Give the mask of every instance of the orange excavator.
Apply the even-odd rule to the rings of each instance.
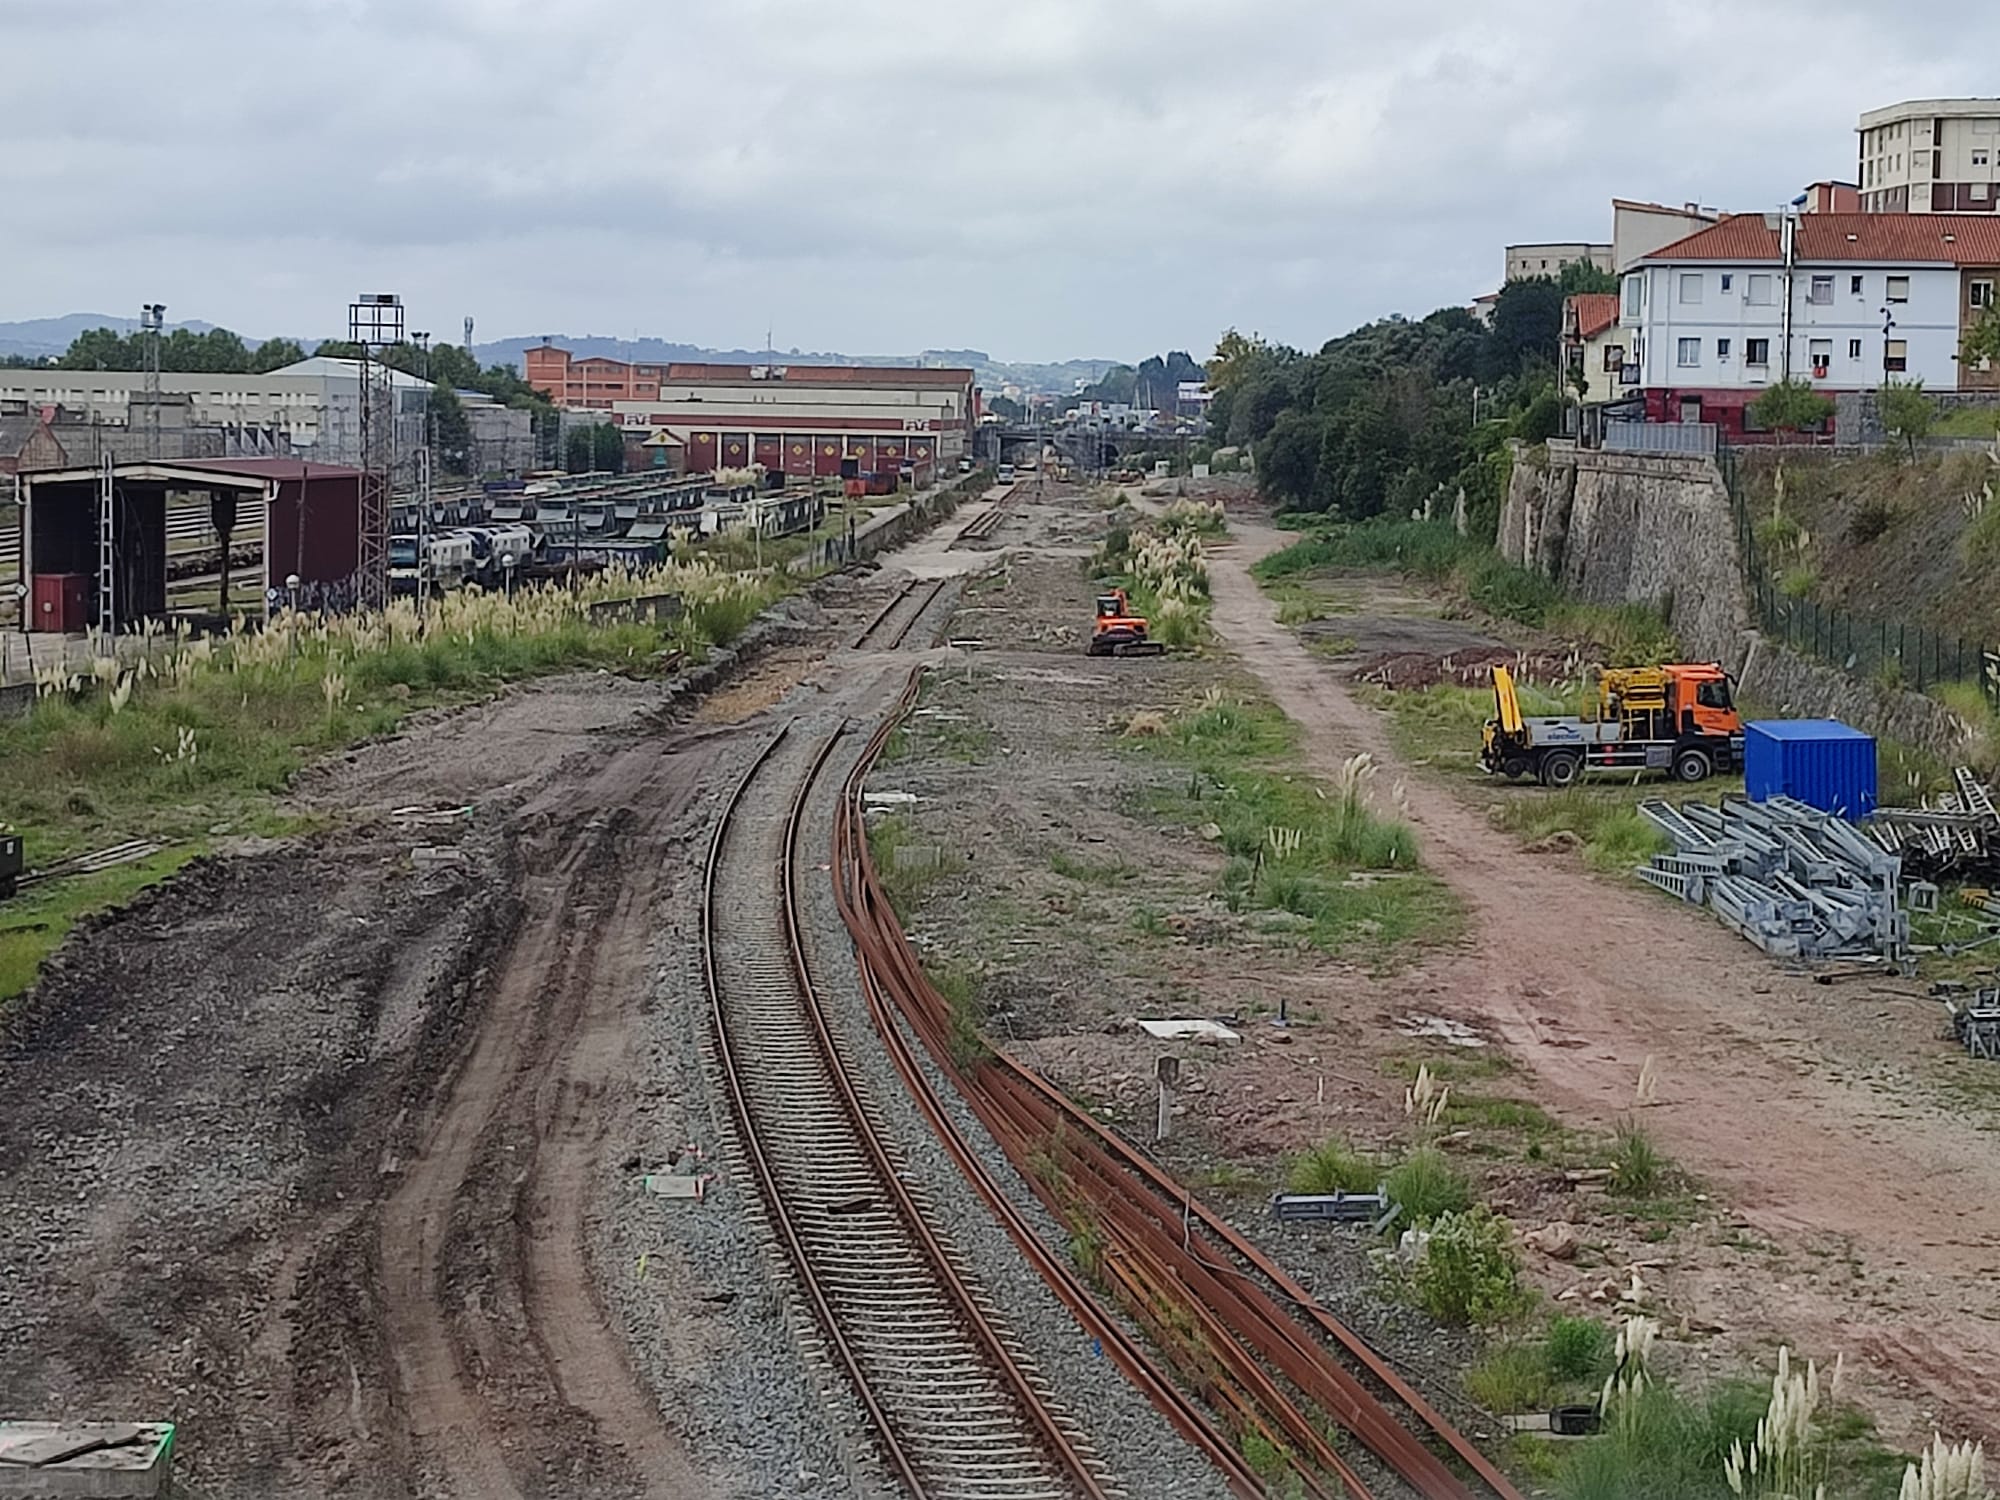
[[[1165,646],[1149,638],[1147,618],[1133,613],[1126,590],[1122,587],[1115,587],[1097,596],[1094,626],[1086,654],[1096,656],[1154,656],[1164,654]]]

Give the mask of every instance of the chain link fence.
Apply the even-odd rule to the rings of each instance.
[[[1836,605],[1821,604],[1807,593],[1792,594],[1785,589],[1764,552],[1756,520],[1741,483],[1737,452],[1724,444],[1716,455],[1728,493],[1757,621],[1763,633],[1797,651],[1882,684],[1921,692],[1945,683],[1974,683],[1990,705],[2000,710],[2000,655],[1989,645],[1905,621],[1863,616]]]

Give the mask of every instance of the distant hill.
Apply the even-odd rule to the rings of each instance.
[[[1101,359],[1079,359],[1053,363],[1003,362],[975,349],[930,349],[917,354],[854,354],[794,349],[715,349],[652,338],[628,339],[591,335],[550,334],[547,341],[581,356],[597,356],[642,363],[697,362],[764,364],[769,358],[785,364],[812,365],[848,364],[921,365],[933,367],[970,367],[980,385],[991,392],[1011,382],[1033,391],[1071,392],[1077,381],[1094,382],[1120,361]],[[538,337],[505,339],[475,345],[475,352],[483,363],[505,362],[519,367],[525,351],[544,341]]]
[[[861,354],[793,349],[777,350],[772,357],[782,363],[812,365],[853,363],[973,368],[977,382],[991,393],[1011,383],[1028,390],[1070,394],[1079,383],[1094,383],[1120,362],[1106,359],[1079,359],[1050,363],[1002,362],[974,349],[925,350],[918,354]],[[590,335],[551,334],[549,340],[580,355],[594,355],[638,362],[701,362],[762,364],[768,357],[763,349],[715,349],[652,338],[632,340]],[[137,329],[138,317],[91,313],[74,313],[52,318],[0,323],[0,357],[52,358],[64,354],[79,334],[101,326],[128,333]],[[502,339],[473,346],[481,363],[508,363],[519,369],[524,351],[543,342],[540,336]],[[217,326],[200,320],[166,325],[203,333]],[[321,338],[340,336],[326,334],[298,339],[309,352]],[[246,342],[254,346],[262,338],[239,329]]]
[[[105,314],[71,313],[59,317],[0,323],[0,357],[48,358],[62,355],[80,334],[96,328],[107,327],[122,333],[136,332],[139,320],[136,316],[122,317]],[[184,328],[196,333],[208,332],[216,325],[192,319],[192,321],[167,323],[167,329]]]

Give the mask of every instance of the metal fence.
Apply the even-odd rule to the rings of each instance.
[[[1605,422],[1602,447],[1605,451],[1661,455],[1706,457],[1716,454],[1718,445],[1718,427],[1710,423],[1653,423],[1612,419]]]
[[[1789,593],[1765,554],[1756,521],[1741,484],[1736,453],[1725,444],[1717,455],[1731,503],[1739,545],[1758,623],[1764,633],[1793,649],[1883,685],[1924,691],[1941,683],[1965,682],[1977,685],[1990,703],[2000,710],[2000,655],[1991,646],[1906,621],[1864,616],[1841,607],[1821,603],[1806,593]]]

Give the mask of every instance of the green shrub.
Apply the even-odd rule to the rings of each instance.
[[[1519,1267],[1507,1225],[1482,1207],[1463,1212],[1447,1212],[1435,1220],[1423,1252],[1411,1269],[1411,1284],[1418,1304],[1437,1321],[1457,1325],[1491,1324],[1506,1320],[1523,1309],[1528,1299],[1519,1281]]]
[[[1668,1161],[1655,1145],[1648,1132],[1634,1121],[1628,1119],[1620,1122],[1617,1128],[1611,1162],[1610,1190],[1622,1196],[1644,1198],[1654,1196],[1665,1184],[1670,1169]]]
[[[1551,1405],[1555,1390],[1544,1348],[1534,1343],[1510,1342],[1493,1350],[1465,1371],[1465,1386],[1468,1394],[1490,1412],[1502,1415],[1542,1410]]]
[[[1548,1371],[1556,1381],[1568,1383],[1597,1383],[1610,1373],[1614,1341],[1612,1332],[1608,1326],[1591,1317],[1559,1316],[1551,1321],[1544,1343]]]
[[[1352,1148],[1338,1137],[1331,1137],[1295,1157],[1289,1167],[1287,1181],[1290,1191],[1300,1193],[1370,1192],[1378,1186],[1382,1174],[1378,1163]]]
[[[1863,503],[1850,520],[1847,530],[1849,544],[1860,546],[1869,544],[1887,534],[1895,525],[1899,516],[1894,506],[1880,499],[1872,499]]]
[[[1386,1176],[1385,1185],[1391,1200],[1402,1207],[1404,1224],[1422,1226],[1443,1216],[1466,1211],[1472,1202],[1470,1186],[1464,1175],[1435,1146],[1420,1146],[1408,1153]]]

